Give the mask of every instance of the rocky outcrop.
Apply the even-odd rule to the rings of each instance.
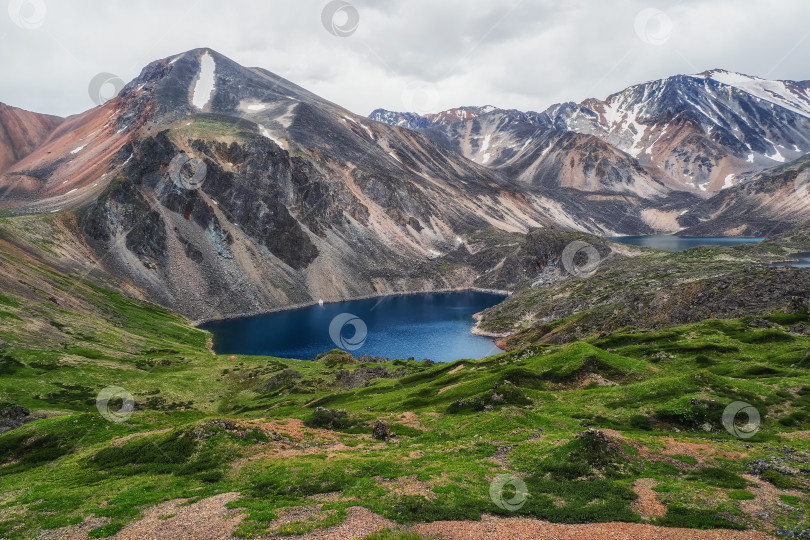
[[[387,423],[383,421],[378,421],[375,425],[372,431],[372,438],[382,441],[389,441],[393,436],[393,435]]]
[[[4,409],[0,409],[0,434],[8,432],[36,419],[28,409],[17,405],[12,405],[9,407]]]
[[[690,255],[670,254],[661,256],[650,253],[629,258],[614,252],[601,259],[598,271],[590,276],[560,275],[538,287],[518,291],[500,304],[481,313],[478,324],[484,332],[509,336],[497,341],[502,348],[513,348],[539,342],[564,343],[629,327],[649,329],[665,328],[715,318],[722,319],[761,315],[774,312],[801,313],[810,309],[810,274],[802,269],[782,268],[767,268],[765,264],[756,265],[743,253],[736,254],[741,258],[736,261],[731,253],[724,256],[706,255],[697,263]]]
[[[721,192],[695,206],[678,219],[684,229],[683,234],[689,236],[722,235],[761,236],[773,236],[793,230],[810,222],[810,153],[788,164],[744,177],[739,185]]]

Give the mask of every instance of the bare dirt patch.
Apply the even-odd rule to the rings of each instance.
[[[416,474],[408,476],[400,477],[393,479],[385,479],[379,476],[374,477],[378,484],[387,489],[388,491],[400,496],[422,496],[429,500],[435,499],[436,495],[431,488],[436,484],[419,481]]]
[[[457,383],[446,386],[440,389],[437,393],[437,395],[439,395],[449,390],[459,386],[465,383],[461,382],[463,383]]]
[[[347,517],[342,524],[326,529],[316,530],[304,535],[296,536],[284,536],[283,539],[308,540],[341,540],[358,538],[362,538],[380,530],[386,528],[396,529],[395,523],[362,507],[351,507],[347,509]]]
[[[788,439],[810,439],[810,431],[796,431],[789,433],[783,433],[779,435],[782,437]]]
[[[440,537],[445,540],[490,540],[506,538],[513,540],[532,540],[542,538],[561,540],[738,540],[764,540],[772,538],[764,533],[756,531],[699,530],[659,527],[647,524],[620,523],[586,524],[571,525],[550,523],[526,518],[501,518],[490,516],[484,516],[480,522],[468,521],[449,521],[420,524],[413,526],[410,531],[429,537]]]
[[[633,484],[633,490],[638,495],[638,499],[631,504],[631,509],[641,515],[643,519],[648,520],[653,517],[662,517],[667,513],[667,508],[657,498],[656,493],[653,489],[659,482],[651,478],[639,478]]]
[[[231,467],[233,471],[237,471],[249,463],[264,459],[279,459],[325,453],[327,460],[342,457],[343,452],[357,451],[357,448],[344,444],[340,437],[349,437],[355,440],[365,441],[369,442],[373,440],[371,435],[350,435],[340,434],[326,429],[312,428],[306,427],[301,419],[285,419],[287,420],[266,422],[261,420],[249,422],[230,420],[241,430],[258,429],[268,436],[269,442],[257,444],[242,451],[246,456],[233,461]],[[386,447],[384,443],[367,447],[372,450]]]
[[[90,532],[95,529],[107,524],[110,522],[110,518],[99,518],[91,517],[85,519],[82,523],[67,527],[46,531],[36,538],[42,539],[74,540],[86,540],[89,536]]]
[[[719,457],[738,460],[748,457],[749,453],[741,452],[720,450],[710,443],[698,443],[679,441],[671,437],[661,439],[667,446],[663,453],[670,456],[678,454],[694,457],[698,462],[699,465],[704,465],[707,457]]]
[[[768,482],[764,481],[757,477],[745,473],[742,477],[753,484],[747,488],[757,497],[754,499],[740,501],[740,508],[747,516],[753,519],[758,520],[760,525],[767,530],[772,530],[775,528],[771,522],[772,519],[763,519],[763,517],[768,516],[772,517],[785,512],[779,495],[794,495],[801,496],[801,491],[795,490],[782,490],[777,488]]]
[[[110,447],[118,447],[122,446],[126,443],[133,439],[142,437],[147,436],[161,434],[171,431],[171,428],[166,428],[166,429],[135,433],[118,438],[111,442]]]
[[[420,423],[417,415],[413,412],[408,411],[401,414],[399,418],[400,419],[399,423],[405,426],[424,431],[428,429]]]
[[[662,461],[673,465],[682,470],[691,470],[705,466],[707,458],[714,458],[719,457],[738,460],[746,458],[749,454],[745,452],[729,451],[719,449],[711,443],[701,443],[681,441],[671,437],[663,437],[658,440],[666,446],[661,451],[651,450],[639,442],[626,439],[621,432],[610,429],[600,429],[603,433],[633,447],[639,451],[639,455],[643,458],[658,461]],[[692,457],[698,462],[694,465],[688,464],[674,457],[680,455]]]
[[[144,518],[129,525],[113,537],[117,540],[140,540],[146,538],[170,538],[174,540],[219,539],[230,540],[233,532],[244,516],[242,509],[227,509],[224,505],[240,498],[239,493],[231,492],[210,497],[189,505],[181,506],[188,499],[178,499],[160,504],[145,511]]]

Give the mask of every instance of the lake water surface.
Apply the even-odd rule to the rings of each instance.
[[[695,247],[712,245],[727,246],[761,242],[764,239],[760,237],[685,237],[670,235],[647,235],[645,236],[629,236],[609,237],[609,239],[615,241],[626,244],[654,248],[673,252],[681,251]]]
[[[435,361],[443,362],[466,358],[478,358],[500,352],[492,340],[469,333],[475,322],[472,315],[502,301],[506,295],[485,292],[463,291],[390,296],[318,305],[242,318],[208,322],[199,327],[214,333],[214,349],[219,354],[265,355],[286,358],[311,359],[323,352],[337,348],[348,350],[354,355],[371,355],[392,358],[429,358]]]

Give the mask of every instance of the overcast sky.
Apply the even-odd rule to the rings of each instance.
[[[244,65],[263,67],[361,115],[378,107],[432,112],[460,105],[489,105],[526,110],[543,110],[554,102],[601,98],[632,84],[680,73],[694,73],[717,67],[770,78],[810,80],[810,0],[684,0],[676,1],[594,0],[353,0],[336,5],[323,0],[3,0],[0,15],[0,101],[31,110],[61,115],[79,113],[94,106],[88,92],[89,81],[100,72],[110,72],[129,82],[150,61],[197,47],[210,47]]]

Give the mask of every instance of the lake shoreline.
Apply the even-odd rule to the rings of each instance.
[[[654,235],[636,235],[606,236],[605,239],[615,242],[636,247],[657,249],[662,251],[677,252],[698,247],[731,247],[742,245],[760,243],[764,241],[765,237],[743,236],[729,236],[725,237],[713,236],[680,236],[676,234],[656,234]]]
[[[383,294],[377,294],[360,296],[330,301],[324,301],[322,305],[325,305],[378,298],[426,294],[439,293],[464,292],[474,292],[498,294],[504,295],[508,297],[512,295],[514,291],[473,287],[456,288],[435,289],[420,291],[395,292]],[[273,309],[256,312],[249,312],[238,314],[234,314],[213,318],[209,318],[192,321],[192,325],[196,327],[213,322],[254,317],[263,315],[296,310],[321,304],[318,300],[310,302],[290,305]]]

